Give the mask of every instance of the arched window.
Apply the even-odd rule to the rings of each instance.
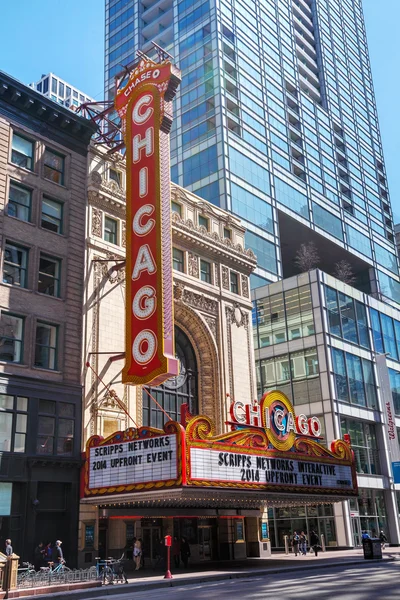
[[[162,385],[155,387],[147,386],[143,391],[143,425],[161,429],[163,425],[168,419],[146,392],[146,388],[150,393],[169,415],[173,420],[180,421],[180,409],[182,404],[187,403],[191,414],[197,414],[198,410],[198,394],[197,396],[198,382],[197,365],[194,351],[190,341],[184,332],[175,325],[175,345],[176,355],[180,364],[180,370],[179,375],[166,381]]]

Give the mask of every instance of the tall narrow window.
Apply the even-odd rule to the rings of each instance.
[[[230,274],[230,290],[232,293],[239,294],[239,290],[238,275],[237,273],[231,271]]]
[[[199,222],[199,226],[203,226],[208,232],[209,230],[209,223],[210,223],[208,218],[201,215],[199,215],[198,222]]]
[[[180,272],[184,272],[184,254],[182,250],[175,248],[173,248],[173,269]]]
[[[53,151],[46,148],[44,155],[44,178],[52,181],[60,185],[64,185],[65,167],[65,158],[61,155]]]
[[[33,168],[33,156],[34,146],[33,142],[15,133],[14,132],[12,142],[12,147],[11,162],[16,165],[27,169],[32,170]]]
[[[171,201],[171,208],[172,212],[179,214],[179,216],[182,216],[182,205],[173,201]]]
[[[109,171],[109,180],[115,182],[119,185],[117,186],[121,186],[121,173],[118,171],[112,168],[110,168]]]
[[[114,219],[110,218],[106,216],[104,223],[104,240],[113,244],[118,244],[118,221]]]
[[[211,265],[208,261],[200,260],[200,276],[201,280],[208,283],[212,283],[211,276]]]
[[[53,232],[61,234],[63,232],[62,227],[63,213],[63,204],[45,197],[43,197],[42,203],[42,207],[41,226],[46,229]]]
[[[27,287],[27,274],[28,250],[22,247],[6,242],[4,256],[3,283],[14,285],[20,287]]]
[[[23,334],[24,320],[23,318],[10,313],[2,312],[0,322],[0,360],[10,362],[14,362],[18,363],[22,362],[23,350]]]
[[[38,322],[36,329],[35,360],[35,366],[51,370],[55,370],[57,367],[57,326],[48,324],[46,323]]]
[[[45,255],[40,255],[39,270],[38,292],[52,296],[59,297],[60,293],[60,260],[51,258]]]
[[[29,222],[30,221],[31,205],[32,191],[14,182],[11,182],[9,192],[9,200],[7,208],[7,215]]]
[[[11,396],[11,395],[0,394],[0,410],[1,414],[0,425],[0,452],[12,452],[25,453],[25,447],[27,424],[28,398]]]

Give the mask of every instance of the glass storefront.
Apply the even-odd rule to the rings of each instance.
[[[360,488],[358,498],[350,499],[350,511],[352,522],[353,534],[354,538],[353,542],[355,546],[360,545],[360,535],[364,530],[372,537],[378,537],[382,529],[390,542],[390,533],[387,526],[387,517],[383,491],[370,489]]]
[[[272,549],[282,549],[284,546],[284,536],[286,535],[290,537],[294,531],[300,532],[304,530],[309,540],[311,531],[315,530],[319,536],[324,535],[325,544],[332,547],[337,546],[337,540],[335,523],[333,509],[333,505],[329,504],[327,505],[290,507],[269,509],[268,514],[271,544]]]

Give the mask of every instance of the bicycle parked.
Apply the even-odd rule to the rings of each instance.
[[[98,579],[101,579],[103,585],[110,585],[115,583],[119,581],[126,583],[128,583],[124,570],[123,564],[124,554],[119,559],[115,559],[111,557],[107,559],[102,559],[99,557],[95,557],[96,562],[96,566],[91,568],[91,569],[96,571],[96,575]]]
[[[24,584],[27,583],[36,577],[37,574],[33,564],[32,564],[28,562],[23,562],[22,567],[18,569],[17,579],[18,583]]]

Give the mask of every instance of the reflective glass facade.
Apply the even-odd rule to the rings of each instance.
[[[391,301],[400,301],[398,262],[393,242],[392,218],[370,68],[361,0],[106,0],[106,95],[112,96],[113,76],[134,59],[137,48],[151,54],[153,40],[170,52],[181,69],[183,78],[175,105],[176,116],[171,137],[172,176],[174,181],[241,217],[253,235],[257,236],[258,276],[273,281],[285,276],[281,248],[282,231],[280,215],[288,215],[343,248],[366,264],[375,291]],[[258,285],[260,279],[252,278],[252,285]]]

